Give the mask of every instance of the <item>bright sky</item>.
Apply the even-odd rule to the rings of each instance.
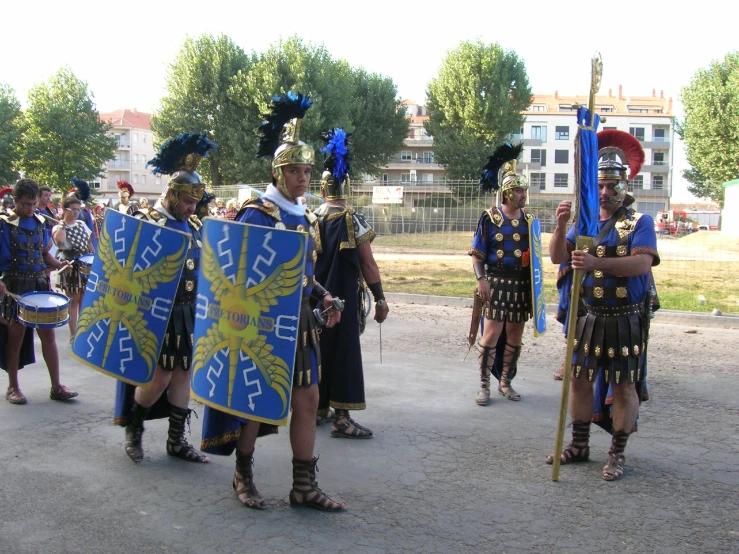
[[[204,33],[226,34],[247,51],[265,51],[273,41],[296,34],[307,42],[322,43],[333,56],[394,79],[400,96],[423,103],[427,82],[435,76],[446,52],[457,47],[460,41],[481,39],[485,43],[496,42],[523,57],[534,93],[587,94],[591,56],[599,50],[604,62],[603,91],[623,85],[624,95],[644,96],[660,90],[673,97],[680,117],[679,93],[697,69],[737,48],[733,19],[726,11],[727,2],[705,0],[698,5],[649,0],[581,4],[586,7],[575,14],[572,3],[534,0],[524,3],[460,0],[452,2],[391,2],[386,0],[330,2],[226,2],[219,0],[166,2],[133,0],[109,3],[95,1],[37,2],[10,0],[11,4],[3,7],[3,54],[0,58],[0,82],[12,86],[23,104],[30,88],[52,76],[61,66],[69,66],[78,77],[87,82],[101,113],[128,106],[153,113],[165,91],[166,72],[186,36],[196,37]],[[673,201],[691,200],[680,174],[687,165],[679,144],[674,157]]]

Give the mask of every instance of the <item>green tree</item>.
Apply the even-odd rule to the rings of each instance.
[[[44,184],[65,192],[71,187],[70,177],[75,177],[89,181],[101,175],[103,163],[114,155],[115,139],[107,135],[110,125],[101,121],[85,82],[81,81],[67,68],[62,68],[46,83],[34,87],[29,94],[29,106],[26,112],[26,130],[24,134],[25,147],[22,160],[22,168],[25,174]]]
[[[519,131],[525,118],[521,113],[530,106],[532,95],[524,62],[513,51],[505,50],[497,44],[486,44],[478,42],[464,42],[456,49],[448,53],[437,76],[429,82],[427,90],[427,105],[429,117],[426,128],[434,138],[435,159],[447,168],[447,177],[454,179],[478,179],[481,169],[493,149],[504,141],[509,134]]]
[[[350,105],[350,116],[353,127],[353,135],[352,139],[354,156],[353,169],[356,177],[362,173],[377,175],[390,158],[402,149],[409,130],[409,122],[406,116],[404,107],[398,97],[397,88],[392,79],[373,73],[368,73],[363,69],[358,69],[353,72],[353,100]]]
[[[399,107],[396,87],[390,79],[358,69],[352,69],[345,60],[334,60],[324,46],[305,43],[297,36],[273,44],[265,53],[253,56],[255,60],[248,73],[242,73],[237,77],[231,92],[244,106],[244,111],[250,115],[242,120],[252,134],[252,140],[237,157],[231,182],[263,182],[269,178],[269,162],[255,159],[257,141],[256,130],[273,96],[293,90],[312,96],[313,105],[301,127],[301,138],[318,150],[322,145],[319,133],[333,127],[341,127],[353,134],[354,174],[377,172],[388,159],[401,148],[408,131],[408,123]],[[322,156],[317,154],[317,166],[321,164]]]
[[[237,95],[234,86],[239,79],[248,75],[253,59],[224,34],[214,36],[206,33],[197,39],[187,38],[174,62],[170,66],[167,81],[167,94],[161,101],[160,107],[152,119],[152,129],[160,143],[182,132],[205,133],[220,146],[202,162],[201,172],[210,176],[210,182],[214,186],[236,182],[241,158],[247,150],[252,150],[255,139],[252,127],[258,124],[259,116],[255,106]]]
[[[5,85],[0,84],[0,186],[7,186],[12,184],[19,178],[18,167],[21,156],[21,147],[23,128],[23,114],[18,100],[13,89]]]
[[[689,85],[682,88],[682,101],[684,108],[684,118],[679,127],[679,131],[686,145],[688,162],[692,169],[685,171],[683,175],[691,183],[688,188],[691,193],[698,197],[709,198],[722,203],[724,192],[722,183],[739,177],[739,52],[731,52],[721,61],[713,61],[708,68],[701,68],[694,75]]]

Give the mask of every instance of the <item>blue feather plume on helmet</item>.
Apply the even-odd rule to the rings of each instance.
[[[147,167],[152,166],[152,173],[170,175],[182,169],[195,170],[201,158],[205,157],[217,147],[216,143],[208,138],[205,134],[181,133],[174,138],[167,141],[160,147],[159,151],[154,158],[147,162]],[[186,159],[191,154],[197,156],[194,166],[186,165]]]
[[[263,115],[263,120],[257,131],[260,137],[257,157],[272,158],[280,144],[282,132],[286,123],[295,118],[302,119],[313,104],[308,96],[290,90],[286,95],[276,96],[272,98],[270,113]]]
[[[350,162],[352,157],[349,149],[350,145],[351,135],[347,134],[342,128],[336,128],[322,133],[321,138],[327,144],[320,151],[328,154],[324,162],[324,169],[331,172],[338,184],[342,184],[351,172]]]
[[[504,164],[518,158],[523,150],[523,143],[514,146],[509,141],[495,149],[495,150],[483,167],[480,183],[481,191],[485,193],[497,191],[500,187],[499,177],[499,173]]]
[[[91,192],[89,184],[85,181],[75,178],[71,178],[71,182],[72,182],[76,190],[74,194],[80,201],[84,202],[88,202],[91,197]]]

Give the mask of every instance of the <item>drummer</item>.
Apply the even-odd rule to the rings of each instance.
[[[13,192],[15,208],[11,214],[0,216],[0,297],[4,296],[0,306],[0,366],[7,371],[9,382],[6,398],[11,404],[24,404],[28,401],[19,388],[18,370],[25,365],[35,362],[32,329],[24,327],[17,319],[17,301],[8,292],[15,296],[34,291],[49,291],[48,278],[43,270],[48,266],[60,270],[69,265],[53,258],[48,252],[51,245],[50,235],[43,218],[35,213],[39,197],[39,186],[31,179],[21,179],[15,185]],[[54,327],[37,330],[42,346],[43,356],[47,366],[51,382],[50,399],[66,401],[79,395],[62,385],[59,378],[59,360]]]
[[[71,269],[57,274],[57,285],[70,298],[69,321],[70,343],[72,342],[76,328],[83,293],[87,284],[87,276],[89,272],[89,265],[84,258],[80,261],[80,257],[93,252],[92,239],[92,231],[85,222],[77,219],[81,211],[81,201],[74,196],[69,196],[63,200],[63,221],[52,228],[52,238],[59,251],[58,257],[63,261],[71,261]]]

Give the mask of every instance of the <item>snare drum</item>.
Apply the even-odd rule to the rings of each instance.
[[[90,274],[92,265],[94,260],[94,254],[85,254],[78,257],[79,267],[79,271],[81,274],[88,275]]]
[[[62,294],[50,291],[37,291],[23,294],[17,299],[18,309],[18,319],[20,323],[29,328],[53,328],[63,326],[68,322],[69,316],[69,298]]]

